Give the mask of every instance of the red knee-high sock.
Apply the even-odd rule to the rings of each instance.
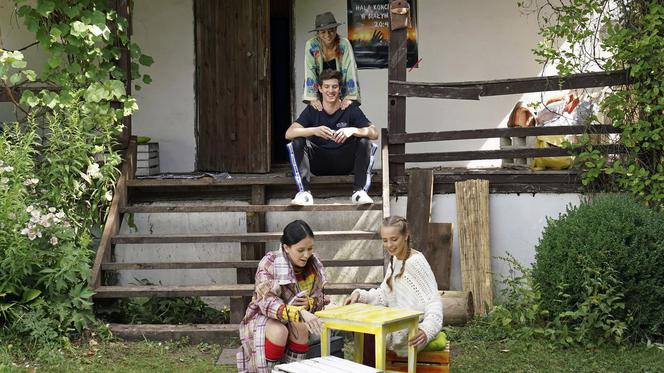
[[[302,353],[306,353],[308,351],[309,347],[308,343],[300,344],[289,340],[288,343],[288,347],[291,351],[302,354]]]
[[[285,346],[281,346],[273,343],[269,339],[265,338],[265,352],[266,360],[271,361],[278,361],[283,355],[285,350]]]

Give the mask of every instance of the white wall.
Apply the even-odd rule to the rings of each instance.
[[[0,1],[0,48],[7,50],[17,50],[32,44],[35,40],[34,34],[27,31],[22,22],[14,12],[14,1]],[[43,64],[46,60],[46,55],[36,45],[22,52],[28,64],[27,68],[39,72]],[[17,115],[13,103],[0,103],[0,122],[13,121],[17,120]]]
[[[532,16],[521,15],[514,0],[496,0],[492,1],[474,0],[459,1],[445,0],[417,0],[417,18],[420,67],[407,74],[407,81],[450,82],[536,76],[541,71],[531,52],[538,40],[536,19]],[[520,95],[484,98],[480,101],[443,100],[407,98],[407,131],[412,132],[442,130],[490,128],[505,126],[508,115]],[[338,21],[345,23],[337,29],[341,35],[347,36],[346,0],[295,0],[295,11],[296,47],[295,62],[296,78],[295,85],[297,97],[301,97],[301,90],[303,79],[303,44],[312,34],[305,32],[313,28],[315,15],[329,10],[333,12]],[[362,109],[371,121],[379,127],[387,127],[387,69],[375,70],[359,70],[359,79],[363,97]],[[415,144],[406,148],[412,151],[416,148],[418,152],[449,150],[499,149],[498,139],[486,141],[476,140]],[[498,165],[499,161],[473,162],[472,166]],[[296,114],[305,107],[298,100]]]
[[[546,225],[547,218],[557,218],[559,214],[565,212],[567,206],[579,204],[582,195],[576,194],[511,194],[490,194],[489,206],[490,244],[492,260],[493,283],[495,287],[500,284],[500,280],[509,273],[509,268],[504,261],[496,258],[503,257],[509,252],[521,263],[528,266],[535,261],[535,247],[541,237],[543,229]],[[458,238],[459,234],[456,216],[456,197],[453,193],[452,194],[434,195],[432,206],[432,222],[452,223],[454,242],[451,273],[451,289],[461,289],[461,276]],[[391,208],[393,214],[406,216],[407,198],[393,198]]]
[[[137,99],[139,110],[133,117],[133,133],[137,135],[146,135],[160,143],[160,167],[162,172],[188,172],[194,170],[196,153],[195,130],[195,96],[194,92],[195,72],[195,58],[193,0],[162,0],[158,2],[145,0],[137,0],[134,7],[132,40],[138,43],[144,53],[152,56],[155,61],[151,67],[143,68],[144,72],[152,76],[153,82],[139,91],[133,92]]]

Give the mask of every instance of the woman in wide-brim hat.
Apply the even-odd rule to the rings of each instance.
[[[314,29],[309,32],[315,32],[316,36],[308,40],[305,45],[305,79],[302,100],[320,111],[322,108],[318,88],[320,74],[327,69],[337,70],[342,73],[341,89],[342,109],[346,108],[354,102],[360,103],[361,99],[356,64],[352,47],[348,39],[341,37],[337,34],[337,27],[342,24],[337,22],[331,11],[316,15]]]

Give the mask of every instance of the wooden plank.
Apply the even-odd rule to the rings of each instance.
[[[128,178],[132,177],[135,169],[135,156],[136,146],[135,137],[131,137],[129,141],[128,147],[124,155],[124,160],[121,169],[121,173],[117,180],[112,201],[110,206],[96,253],[91,272],[90,284],[93,289],[101,285],[101,264],[104,262],[109,262],[112,256],[112,239],[119,231],[122,218],[120,211],[127,203],[127,191],[126,184]]]
[[[457,219],[459,234],[459,249],[461,260],[462,287],[464,291],[472,292],[475,315],[484,315],[491,309],[493,301],[489,221],[489,182],[485,180],[469,180],[455,183],[456,191]]]
[[[228,179],[215,179],[211,177],[205,177],[194,179],[140,179],[132,180],[127,186],[131,188],[138,187],[185,187],[208,186],[250,186],[262,184],[263,185],[293,185],[294,182],[292,176],[274,175],[261,176],[235,175]],[[311,181],[311,185],[346,184],[352,184],[353,180],[353,175],[340,175],[336,176],[312,176]],[[379,183],[382,177],[377,173],[372,174],[372,183]]]
[[[254,293],[254,284],[238,284],[236,285],[199,285],[177,286],[103,286],[96,288],[94,298],[120,298],[143,297],[177,297],[200,296],[248,296]],[[375,283],[335,283],[326,285],[325,294],[348,294],[357,288],[364,289],[376,288],[379,284]]]
[[[630,84],[629,72],[625,70],[617,71],[572,74],[567,76],[557,76],[535,77],[481,81],[456,82],[448,83],[406,82],[402,79],[395,79],[390,75],[388,85],[389,97],[417,97],[432,98],[478,99],[483,96],[491,96],[573,89],[612,86]]]
[[[116,244],[167,243],[210,243],[233,242],[256,242],[279,241],[282,234],[281,232],[261,232],[257,233],[219,233],[197,234],[161,234],[157,235],[143,234],[125,234],[117,235],[112,238],[112,243]],[[315,239],[328,241],[337,240],[358,240],[379,239],[378,233],[369,231],[320,231],[315,233]]]
[[[408,188],[407,213],[406,217],[408,221],[410,230],[410,243],[412,247],[422,252],[430,264],[435,254],[429,246],[429,224],[431,220],[431,215],[433,191],[433,177],[432,170],[420,169],[422,170],[414,170],[409,173]]]
[[[517,128],[493,128],[451,131],[425,132],[415,133],[397,133],[389,135],[389,144],[396,144],[454,140],[479,139],[501,137],[524,137],[529,136],[552,135],[579,134],[589,133],[590,134],[611,134],[622,133],[621,129],[608,125],[593,125],[589,126],[581,125],[573,125],[571,126],[549,126]]]
[[[121,211],[125,213],[209,213],[232,212],[249,212],[253,213],[258,212],[309,211],[354,211],[379,210],[383,207],[377,203],[365,205],[347,204],[342,203],[328,204],[319,204],[308,206],[278,205],[268,205],[264,204],[250,205],[240,205],[218,204],[210,203],[212,204],[199,204],[191,205],[187,204],[167,205],[134,205],[125,207]]]
[[[407,29],[403,29],[390,31],[389,46],[388,69],[388,79],[391,81],[398,81],[405,82],[407,74],[406,68],[407,54]],[[388,129],[390,133],[402,133],[406,131],[406,98],[402,97],[388,96]],[[390,172],[392,176],[401,176],[405,175],[405,165],[398,163],[389,164]],[[401,154],[405,153],[405,145],[389,145],[389,154]]]
[[[241,261],[207,262],[156,262],[126,263],[110,262],[101,264],[102,270],[154,270],[177,269],[206,269],[229,268],[245,268],[256,269],[261,260],[245,260]],[[344,259],[322,260],[324,267],[358,267],[379,266],[383,266],[383,258],[378,259]]]
[[[453,244],[453,232],[451,223],[430,223],[427,237],[428,243],[427,247],[429,251],[428,256],[425,254],[434,274],[438,285],[438,289],[447,290],[451,288],[451,267]]]
[[[584,149],[576,149],[572,150],[556,147],[551,147],[547,148],[529,148],[498,150],[463,151],[453,152],[440,152],[424,153],[396,154],[390,155],[390,162],[394,163],[443,162],[449,161],[470,160],[513,158],[555,157],[571,155],[582,152]],[[624,147],[620,145],[607,144],[601,145],[593,145],[592,148],[606,154],[618,154],[624,152]]]
[[[120,324],[112,323],[107,326],[114,336],[129,341],[143,341],[147,340],[156,341],[179,341],[186,337],[188,342],[194,344],[205,343],[209,344],[216,343],[226,345],[230,340],[239,336],[239,324],[187,324],[183,325],[163,324]]]
[[[383,218],[390,216],[390,188],[389,165],[389,147],[388,145],[389,133],[387,129],[383,128],[381,131],[381,160],[383,169],[382,170],[382,198],[383,214]]]

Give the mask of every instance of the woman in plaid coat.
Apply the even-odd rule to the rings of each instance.
[[[288,224],[284,229],[281,239],[281,248],[266,254],[259,264],[256,274],[254,295],[240,326],[241,347],[237,354],[237,366],[239,372],[248,372],[269,373],[272,367],[282,361],[286,363],[303,359],[308,349],[308,340],[310,333],[320,335],[322,325],[315,312],[322,309],[327,302],[323,292],[326,281],[324,270],[321,262],[313,253],[314,234],[308,224],[300,219]]]

